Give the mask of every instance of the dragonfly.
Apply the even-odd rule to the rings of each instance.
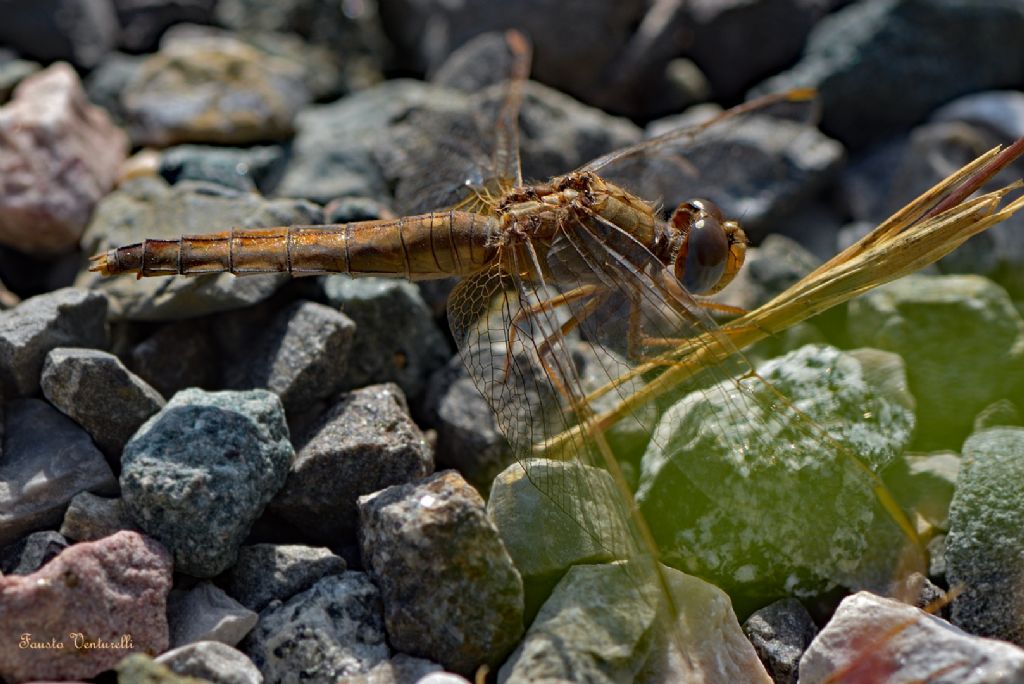
[[[967,200],[978,184],[1022,152],[1021,146],[987,155],[919,198],[862,240],[756,311],[746,312],[715,303],[710,297],[728,285],[742,266],[748,242],[741,224],[708,199],[687,199],[666,214],[628,181],[630,168],[651,158],[670,161],[656,167],[683,178],[696,172],[686,154],[694,145],[775,108],[812,101],[813,92],[799,90],[752,100],[696,125],[671,131],[602,156],[543,183],[524,183],[520,159],[519,118],[530,67],[530,47],[522,34],[507,33],[511,71],[493,129],[493,149],[463,155],[472,162],[456,178],[423,177],[418,195],[447,208],[395,218],[334,225],[288,226],[228,231],[114,247],[94,257],[90,269],[103,275],[169,276],[174,275],[286,273],[297,275],[399,276],[414,281],[458,277],[447,303],[448,324],[468,373],[488,403],[530,482],[573,521],[581,533],[613,558],[629,558],[633,582],[658,585],[672,615],[672,592],[661,568],[664,520],[653,525],[637,500],[610,432],[626,423],[647,435],[647,451],[670,447],[654,423],[668,396],[678,396],[682,386],[725,405],[732,414],[756,419],[755,429],[741,431],[711,414],[695,430],[712,435],[727,453],[776,460],[811,454],[834,461],[837,480],[858,482],[902,536],[913,567],[920,567],[920,544],[915,527],[882,484],[876,463],[869,463],[754,368],[741,349],[797,322],[941,257],[963,241],[1019,209],[1021,204],[999,205],[1009,189]],[[591,518],[579,512],[578,499],[619,501],[617,519]],[[609,478],[587,478],[578,471],[545,468],[545,459],[569,460],[602,469]],[[691,485],[712,499],[717,495],[710,483],[691,478]],[[843,582],[842,557],[823,580]],[[681,477],[688,478],[686,457],[673,460]],[[595,379],[583,377],[581,355]]]

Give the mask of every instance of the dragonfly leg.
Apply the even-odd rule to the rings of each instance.
[[[537,356],[543,370],[564,400],[569,404],[573,404],[572,396],[559,378],[555,368],[551,367],[545,359],[552,348],[556,339],[562,339],[571,331],[580,325],[606,300],[606,296],[598,294],[589,301],[567,321],[560,326],[558,333],[554,333],[544,338],[536,349]]]
[[[541,301],[519,310],[509,323],[508,346],[504,367],[503,381],[507,380],[509,376],[514,344],[517,334],[520,330],[519,326],[526,318],[546,311],[550,311],[585,297],[592,296],[598,289],[598,285],[583,285],[546,300]],[[540,346],[550,348],[550,340],[553,335],[545,338]],[[564,335],[575,326],[567,328],[563,325],[560,334]],[[570,321],[575,320],[575,315]],[[588,310],[587,315],[592,312]]]
[[[629,325],[627,332],[627,356],[631,361],[653,365],[676,365],[679,361],[679,354],[674,352],[684,349],[688,344],[692,344],[694,337],[661,337],[646,334],[642,328],[642,314],[640,305],[633,300],[630,309]],[[715,304],[711,307],[704,307],[705,302],[699,302],[702,308],[712,308],[717,311],[720,305],[725,310],[730,310],[734,307]],[[685,312],[684,317],[695,326],[699,323],[696,317]],[[732,329],[738,331],[747,329],[751,326],[738,326]],[[666,356],[663,352],[672,352]],[[725,344],[723,339],[720,344]]]
[[[696,301],[699,306],[704,309],[712,312],[736,316],[741,316],[747,314],[748,310],[742,308],[724,304],[708,300],[703,300],[697,299]]]
[[[685,343],[688,338],[682,337],[657,337],[645,334],[642,329],[642,314],[640,304],[633,300],[630,307],[629,324],[627,334],[627,355],[632,361],[642,362],[650,360],[643,350],[651,348],[668,348],[677,347]]]

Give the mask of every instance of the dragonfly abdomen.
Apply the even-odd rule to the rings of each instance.
[[[494,236],[499,226],[495,219],[473,213],[450,211],[401,218],[338,224],[246,229],[168,239],[152,239],[108,251],[95,257],[91,270],[107,275],[135,273],[139,276],[195,275],[228,272],[238,275],[279,272],[306,275],[329,273],[347,273],[354,276],[398,276],[416,280],[466,275],[489,263],[495,256]]]

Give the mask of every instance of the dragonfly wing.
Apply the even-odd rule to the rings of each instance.
[[[687,571],[709,576],[741,596],[745,591],[816,592],[834,583],[855,584],[877,525],[901,551],[882,561],[889,579],[899,571],[888,562],[903,562],[901,530],[908,526],[900,511],[880,507],[880,481],[875,473],[909,437],[913,414],[846,387],[836,379],[857,376],[850,359],[828,352],[835,366],[815,368],[813,359],[804,365],[797,382],[782,392],[773,382],[786,380],[777,363],[755,370],[699,302],[678,285],[670,271],[628,234],[597,216],[566,225],[550,252],[552,272],[591,272],[590,278],[613,291],[606,304],[613,315],[589,317],[581,326],[581,334],[600,350],[626,346],[627,375],[610,378],[607,391],[627,405],[634,399],[622,378],[642,374],[645,390],[661,395],[682,384],[686,394],[663,413],[644,454],[638,499],[646,518],[667,559]],[[866,443],[855,439],[865,431],[882,429],[882,416],[893,418],[902,431],[896,440],[877,439],[875,452],[854,452]],[[830,390],[820,395],[803,394],[812,377]],[[616,328],[608,320],[627,321]]]
[[[623,500],[612,481],[576,467],[554,465],[548,460],[531,458],[533,446],[578,424],[577,404],[582,403],[581,360],[575,348],[580,340],[570,332],[562,332],[567,312],[564,307],[545,308],[543,304],[559,297],[555,288],[544,290],[511,274],[497,264],[461,281],[449,297],[448,319],[461,356],[468,373],[493,410],[500,430],[506,435],[526,476],[560,515],[549,537],[537,544],[572,546],[574,560],[581,562],[629,557],[634,536],[628,533],[625,512],[614,503]],[[600,462],[592,452],[593,443],[579,442],[563,444],[558,460],[573,461],[584,466]],[[568,528],[575,531],[559,535]]]
[[[466,95],[453,93],[454,104],[414,111],[399,129],[392,150],[380,159],[394,182],[396,201],[400,212],[414,214],[449,207],[489,214],[504,190],[522,184],[519,145],[519,118],[523,97],[523,87],[529,75],[531,56],[530,47],[524,36],[515,30],[506,33],[505,40],[510,71],[505,80],[504,92],[495,119],[483,115],[476,107],[478,100]]]
[[[464,109],[424,109],[412,113],[401,126],[396,127],[394,141],[378,159],[393,184],[397,209],[404,214],[416,214],[458,205],[475,197],[474,189],[483,185],[485,180],[491,176],[491,160],[484,125]]]

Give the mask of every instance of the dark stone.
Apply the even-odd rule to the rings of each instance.
[[[301,439],[296,457],[284,486],[272,502],[271,510],[322,543],[335,546],[353,542],[357,524],[356,502],[359,497],[388,487],[416,480],[433,472],[433,456],[424,436],[409,416],[404,397],[395,385],[377,385],[357,390],[345,395],[319,419]]]
[[[346,563],[327,549],[295,545],[257,544],[240,548],[237,562],[223,575],[223,583],[228,593],[246,607],[257,612],[262,610],[272,601],[286,601],[296,594],[309,588],[325,576],[340,574],[346,570]]]
[[[59,533],[51,530],[30,533],[23,538],[0,549],[0,573],[7,575],[28,575],[33,573],[50,560],[55,557],[69,545],[68,540]]]
[[[799,660],[817,633],[817,628],[805,607],[795,599],[782,599],[752,613],[743,624],[743,631],[754,646],[759,658],[776,684],[796,684],[799,672]]]
[[[122,49],[134,53],[156,52],[159,41],[165,30],[176,24],[185,23],[209,23],[212,19],[216,0],[113,0],[120,26],[119,44]]]
[[[109,353],[90,349],[60,347],[52,350],[47,354],[40,380],[42,391],[47,400],[86,430],[104,453],[116,463],[125,444],[144,422],[164,406],[165,400],[159,393],[140,378],[128,371],[117,357]]]
[[[260,613],[259,622],[240,647],[253,660],[267,682],[282,682],[295,680],[334,681],[367,672],[379,663],[387,660],[391,653],[386,638],[380,593],[365,573],[349,571],[341,574],[325,577],[308,589],[282,603],[272,603]]]
[[[77,494],[71,501],[65,513],[59,532],[68,539],[78,542],[98,540],[124,530],[139,531],[128,515],[121,498],[110,498],[100,497],[86,491]]]
[[[213,321],[206,318],[184,320],[161,326],[157,331],[133,347],[128,355],[131,369],[166,397],[172,396],[178,391],[191,387],[214,389],[221,366],[217,348],[209,329]]]
[[[95,66],[103,56],[115,46],[118,34],[118,22],[111,0],[8,0],[0,4],[0,44],[17,50],[21,55],[44,63],[65,60],[85,69]]]
[[[279,146],[261,146],[246,148],[231,148],[195,145],[180,145],[168,149],[161,154],[159,174],[172,185],[184,180],[203,181],[217,183],[240,191],[270,193],[284,158],[283,148]]]
[[[458,470],[469,483],[483,493],[489,490],[495,477],[515,460],[511,447],[498,428],[493,412],[482,394],[477,390],[460,357],[456,357],[430,377],[423,404],[426,416],[426,424],[437,431],[437,465]]]
[[[37,399],[21,399],[5,404],[5,432],[3,442],[3,459],[0,463],[0,481],[5,482],[0,499],[0,545],[7,545],[29,532],[58,526],[71,499],[82,490],[108,495],[116,492],[117,483],[109,465],[84,430],[44,401]]]
[[[324,289],[328,302],[354,321],[356,327],[343,387],[350,389],[373,383],[395,382],[409,398],[422,395],[429,375],[445,363],[452,353],[447,342],[414,284],[402,281],[382,278],[353,279],[346,276],[332,276],[324,279]]]
[[[360,499],[360,542],[364,563],[381,590],[389,641],[396,650],[415,656],[429,658],[458,673],[471,677],[480,665],[498,666],[523,633],[523,584],[495,528],[488,518],[481,497],[455,471],[446,471],[416,483],[393,486]],[[428,584],[422,581],[423,576],[432,578]]]
[[[74,288],[66,288],[25,300],[14,309],[0,313],[0,396],[7,399],[39,393],[39,380],[46,355],[55,347],[74,347],[101,348],[106,346],[108,338],[107,325],[107,298],[100,293]]]
[[[758,85],[758,92],[771,92],[809,86],[817,89],[822,102],[822,130],[851,146],[861,146],[918,122],[939,105],[963,94],[1018,84],[1024,79],[1024,44],[1015,39],[1024,31],[1024,6],[1002,0],[873,0],[852,4],[820,21],[810,34],[803,57],[795,67]]]
[[[294,454],[289,438],[283,408],[276,395],[262,390],[209,393],[192,388],[176,394],[161,411],[144,424],[124,449],[120,482],[125,505],[136,525],[166,545],[174,556],[176,570],[202,578],[217,575],[235,562],[239,548],[254,521],[284,482]]]
[[[815,24],[827,11],[827,0],[772,0],[752,3],[745,0],[706,1],[685,3],[675,26],[663,28],[665,33],[686,31],[693,39],[686,52],[708,78],[716,98],[734,100],[760,79],[771,75],[788,66],[800,56],[807,36]]]
[[[245,342],[247,353],[229,357],[224,373],[224,385],[231,389],[266,388],[278,394],[288,414],[298,414],[335,395],[344,386],[347,376],[346,370],[350,362],[356,326],[347,316],[325,305],[307,301],[297,301],[276,314],[267,327]]]

